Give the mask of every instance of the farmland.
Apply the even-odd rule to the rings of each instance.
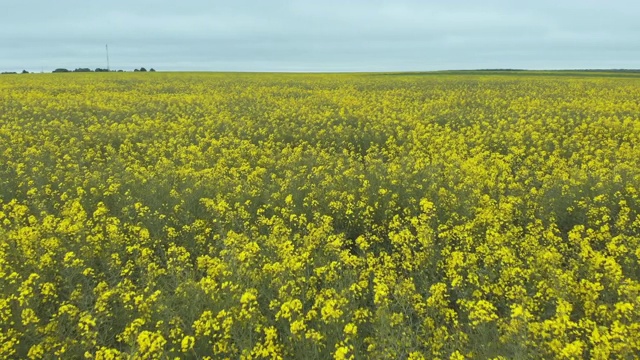
[[[640,85],[638,74],[576,73],[493,73],[429,74],[234,74],[196,73],[3,75],[0,79],[0,358],[184,358],[307,359],[632,358],[640,352]]]

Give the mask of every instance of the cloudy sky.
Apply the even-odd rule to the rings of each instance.
[[[188,0],[111,0],[99,1],[77,0],[0,0],[0,71],[50,71],[58,67],[106,67],[105,43],[109,45],[111,68],[129,70],[142,66],[159,70],[256,71],[393,71],[495,68],[557,69],[596,68],[640,68],[640,2],[633,0],[547,0],[525,1],[503,0],[453,0],[449,1],[421,0],[236,0],[232,1]]]

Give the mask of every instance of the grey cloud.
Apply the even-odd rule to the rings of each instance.
[[[146,0],[133,2],[114,0],[109,2],[29,0],[3,0],[0,18],[0,70],[50,70],[56,67],[105,67],[105,44],[109,43],[112,67],[130,69],[141,66],[154,67],[164,70],[314,71],[380,71],[491,68],[640,68],[640,27],[634,16],[640,12],[640,4],[633,1],[566,0],[561,2],[546,0],[532,2],[497,0],[480,2],[468,0],[449,1],[387,0],[264,1]]]

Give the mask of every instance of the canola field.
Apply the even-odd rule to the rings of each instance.
[[[640,77],[599,74],[412,74],[133,74],[37,74],[0,77],[0,358],[149,359],[512,359],[636,358],[640,350]]]

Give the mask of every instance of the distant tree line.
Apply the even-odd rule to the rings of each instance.
[[[17,72],[1,72],[0,74],[4,75],[13,74],[17,74]],[[26,70],[24,70],[20,73],[25,74],[27,74],[30,73]]]
[[[82,72],[126,72],[123,70],[110,70],[102,68],[97,68],[93,70],[89,68],[76,68],[75,70],[71,70],[64,68],[58,68],[54,70],[53,69],[52,73],[59,73]],[[18,72],[8,71],[0,72],[0,75],[5,75],[18,74]],[[134,72],[147,72],[147,68],[142,67],[139,69],[134,69]],[[26,70],[22,70],[21,74],[29,74],[30,72]],[[155,72],[155,69],[151,68],[148,72]]]
[[[53,73],[58,73],[79,72],[125,72],[122,70],[110,70],[102,68],[97,68],[94,70],[92,70],[88,68],[76,68],[76,69],[72,71],[68,69],[64,68],[58,68],[53,71]],[[143,67],[139,69],[134,69],[134,72],[140,72],[138,71],[146,72],[147,70]],[[152,68],[148,71],[153,72],[157,71],[156,70]]]

